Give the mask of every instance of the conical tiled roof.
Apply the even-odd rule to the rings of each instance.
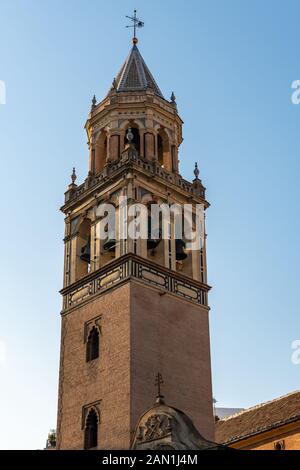
[[[114,88],[118,91],[122,92],[131,91],[145,90],[148,88],[152,89],[154,93],[158,95],[163,98],[162,92],[159,88],[146,64],[143,59],[136,45],[134,44],[129,54],[116,78],[114,82]]]

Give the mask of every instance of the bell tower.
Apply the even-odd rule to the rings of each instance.
[[[121,214],[120,197],[126,197],[128,204],[141,203],[148,209],[153,204],[202,204],[205,208],[209,207],[196,165],[194,181],[190,182],[183,179],[179,172],[178,152],[182,139],[182,123],[173,92],[170,100],[165,99],[140,53],[134,37],[132,48],[105,98],[98,103],[94,97],[85,127],[89,145],[89,170],[84,182],[78,186],[74,169],[62,209],[65,216],[64,286],[61,292],[63,297],[57,435],[57,449],[130,449],[138,418],[152,405],[155,397],[154,379],[159,370],[164,378],[164,394],[170,404],[186,413],[203,436],[208,439],[214,439],[211,382],[208,293],[205,242],[198,250],[188,250],[185,240],[174,235],[172,220],[169,225],[170,239],[163,239],[158,230],[157,236],[138,239],[122,238],[120,225],[127,215]],[[105,240],[98,236],[98,226],[102,217],[96,209],[102,204],[112,204],[116,213],[116,225],[114,230],[108,230]]]

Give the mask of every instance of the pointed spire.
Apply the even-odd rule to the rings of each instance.
[[[92,109],[95,108],[96,104],[97,104],[97,100],[95,95],[94,93],[92,100]]]
[[[176,96],[175,95],[173,91],[170,98],[170,102],[173,107],[177,110]]]
[[[150,89],[156,94],[162,98],[163,98],[163,95],[150,71],[145,62],[139,51],[138,47],[134,44],[129,54],[116,78],[114,79],[113,86],[118,92],[135,91]]]

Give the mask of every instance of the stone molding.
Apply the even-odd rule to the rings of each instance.
[[[177,272],[170,270],[139,256],[129,253],[109,263],[96,271],[89,274],[83,278],[68,286],[61,290],[63,298],[63,307],[62,314],[66,314],[70,310],[79,306],[109,290],[131,279],[141,282],[146,285],[159,289],[162,295],[168,293],[195,304],[208,308],[207,294],[210,289],[208,285],[202,283],[191,279]]]

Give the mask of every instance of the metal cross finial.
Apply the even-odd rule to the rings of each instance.
[[[137,28],[141,28],[144,26],[144,22],[137,18],[136,13],[138,11],[134,10],[134,15],[132,16],[127,16],[126,14],[126,18],[130,19],[133,23],[133,24],[125,26],[127,27],[125,28],[129,28],[133,27],[134,29],[133,43],[136,44],[138,41],[136,37],[136,30]]]
[[[161,386],[164,382],[161,374],[159,373],[161,372],[158,372],[155,379],[155,385],[157,388],[157,397],[162,397],[161,392]]]

